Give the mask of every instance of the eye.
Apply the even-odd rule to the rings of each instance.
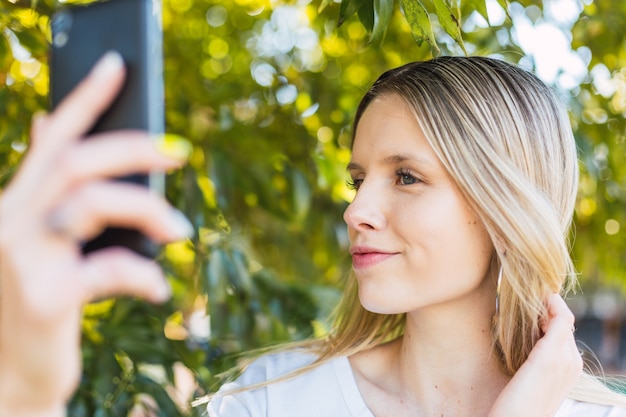
[[[363,181],[362,179],[350,179],[346,181],[346,186],[351,190],[358,190],[360,186]]]
[[[400,170],[396,172],[396,174],[398,178],[398,184],[401,185],[410,185],[415,184],[421,182],[421,180],[414,175],[408,171],[404,170]]]

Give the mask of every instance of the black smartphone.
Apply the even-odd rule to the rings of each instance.
[[[97,61],[108,51],[117,51],[123,56],[127,71],[127,78],[121,92],[112,105],[93,126],[90,133],[123,129],[141,129],[157,135],[164,133],[164,96],[161,11],[161,0],[109,0],[82,6],[65,7],[56,12],[51,19],[52,46],[50,56],[50,93],[52,108],[56,107],[71,90],[85,77]],[[111,246],[125,246],[147,257],[157,256],[159,246],[134,229],[108,228],[102,234],[83,246],[84,253]],[[162,172],[147,175],[139,174],[117,179],[121,181],[128,181],[146,186],[162,194],[164,180]]]

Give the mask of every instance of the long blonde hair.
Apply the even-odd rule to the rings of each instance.
[[[578,184],[578,166],[577,149],[566,110],[554,92],[533,74],[503,61],[482,57],[442,57],[430,61],[411,63],[383,73],[365,95],[357,110],[353,128],[354,132],[366,108],[377,96],[394,95],[401,97],[413,112],[425,136],[449,174],[484,225],[494,243],[490,274],[495,277],[502,268],[502,280],[499,291],[499,310],[492,328],[494,351],[505,373],[512,375],[520,368],[541,335],[540,322],[546,314],[545,300],[552,292],[566,293],[576,285],[576,274],[569,252],[569,235]],[[351,278],[337,309],[333,330],[326,339],[295,344],[315,352],[320,359],[295,373],[300,374],[338,356],[351,355],[403,335],[405,315],[382,315],[366,311],[359,302],[356,280]],[[624,397],[609,390],[585,373],[569,397],[599,403],[626,405]]]
[[[355,119],[355,126],[373,98],[382,95],[394,94],[402,97],[413,111],[424,134],[445,168],[489,233],[497,251],[492,267],[503,270],[499,299],[499,313],[494,325],[494,341],[506,373],[512,375],[523,364],[540,335],[540,320],[545,314],[545,300],[550,293],[568,290],[575,281],[575,272],[569,253],[567,241],[576,195],[578,179],[577,151],[567,115],[557,98],[547,86],[530,73],[498,60],[479,57],[466,58],[446,57],[426,62],[412,63],[383,74],[363,98]]]
[[[448,172],[486,228],[496,248],[491,265],[493,277],[502,267],[502,280],[499,292],[499,311],[493,326],[494,350],[506,374],[512,375],[520,368],[541,335],[540,322],[546,314],[545,299],[553,292],[568,293],[578,282],[569,251],[570,228],[577,192],[579,170],[576,145],[566,110],[554,92],[533,74],[503,61],[482,57],[442,57],[431,61],[411,63],[384,73],[365,94],[356,113],[353,133],[365,110],[375,97],[392,94],[403,98],[413,112],[425,136]],[[328,343],[319,345],[322,360],[367,349],[398,336],[403,332],[404,315],[380,315],[366,311],[359,303],[355,279],[351,279],[337,311],[336,327]],[[576,399],[612,404],[626,404],[626,400],[608,390],[585,374],[570,395]]]

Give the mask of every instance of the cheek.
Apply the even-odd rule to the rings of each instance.
[[[470,228],[467,232],[467,241],[472,242],[471,246],[468,250],[468,254],[473,260],[474,267],[478,270],[483,277],[487,274],[491,261],[492,255],[494,251],[494,247],[488,234],[480,222],[467,226]]]
[[[486,230],[480,221],[472,216],[467,216],[458,226],[456,237],[450,243],[451,247],[454,247],[460,263],[459,267],[465,270],[466,278],[472,282],[477,283],[482,282],[488,273],[494,248],[490,237]]]
[[[493,250],[493,246],[489,235],[480,221],[455,193],[451,193],[438,196],[437,202],[425,201],[416,208],[412,216],[406,215],[409,220],[403,230],[406,237],[422,251],[427,260],[431,261],[434,268],[439,269],[440,273],[465,276],[472,281],[483,278],[487,271]]]

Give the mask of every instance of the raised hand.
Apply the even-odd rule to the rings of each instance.
[[[516,373],[497,399],[489,414],[489,417],[514,417],[518,416],[553,417],[560,406],[582,373],[583,362],[575,341],[573,333],[574,317],[562,297],[557,294],[552,294],[547,301],[548,318],[541,324],[544,335],[536,344],[526,361]]]
[[[121,57],[114,52],[104,56],[90,74],[51,115],[36,117],[33,123],[31,147],[17,175],[0,197],[0,416],[60,416],[65,414],[65,404],[78,385],[80,373],[80,319],[83,304],[94,299],[116,295],[138,295],[156,303],[168,298],[169,290],[158,264],[124,249],[110,248],[82,256],[79,243],[95,236],[106,226],[133,226],[158,242],[182,239],[191,233],[191,227],[182,215],[144,187],[108,180],[112,177],[153,170],[167,170],[180,166],[185,158],[162,151],[145,132],[130,131],[101,134],[86,141],[81,140],[96,119],[111,103],[122,84],[125,72]]]

